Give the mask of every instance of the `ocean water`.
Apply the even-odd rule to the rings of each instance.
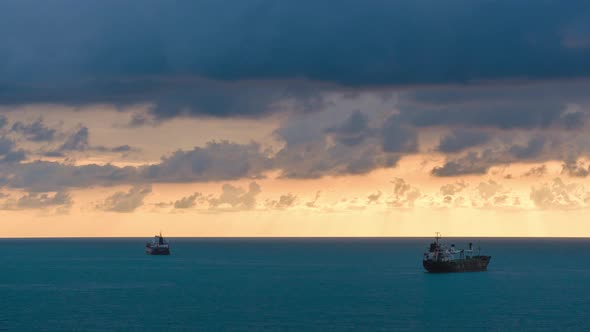
[[[171,239],[172,256],[148,256],[144,254],[145,239],[0,239],[0,331],[344,331],[521,330],[574,331],[590,329],[590,239],[479,239],[483,253],[493,255],[487,272],[444,274],[426,274],[421,267],[422,255],[430,239],[384,239]],[[468,239],[446,239],[461,247],[467,245]]]

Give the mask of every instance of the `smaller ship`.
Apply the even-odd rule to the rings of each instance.
[[[491,256],[481,256],[478,248],[478,255],[474,255],[473,244],[469,242],[469,249],[456,249],[454,244],[451,244],[450,247],[444,244],[440,243],[440,233],[436,233],[435,241],[430,244],[428,251],[424,253],[423,266],[428,272],[438,273],[449,272],[466,272],[485,271],[490,261]]]
[[[145,248],[146,254],[153,255],[170,255],[170,246],[168,241],[162,236],[161,231],[160,234],[155,236],[153,240],[149,242],[146,243],[146,247]]]

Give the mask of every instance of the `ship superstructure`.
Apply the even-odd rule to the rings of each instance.
[[[449,246],[440,242],[440,233],[436,233],[435,241],[429,245],[428,251],[424,253],[423,266],[428,272],[458,272],[481,271],[486,270],[492,256],[481,256],[479,248],[477,255],[474,253],[473,244],[469,243],[469,249],[457,249],[453,243]]]
[[[170,246],[168,241],[162,236],[161,231],[160,234],[155,236],[153,240],[149,242],[146,243],[146,247],[145,248],[146,254],[155,255],[170,255]]]

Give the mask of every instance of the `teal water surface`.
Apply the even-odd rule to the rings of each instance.
[[[493,256],[487,272],[445,274],[426,274],[421,267],[422,255],[430,239],[171,239],[172,256],[148,256],[143,253],[145,239],[0,239],[0,331],[262,331],[362,331],[497,330],[541,330],[554,331],[590,329],[590,240],[574,239],[479,239],[484,252]],[[449,239],[459,246],[465,246],[469,239]]]

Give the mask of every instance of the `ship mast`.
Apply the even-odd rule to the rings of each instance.
[[[441,233],[439,232],[434,233],[436,234],[435,237],[437,245],[439,244],[439,240],[441,237]]]

